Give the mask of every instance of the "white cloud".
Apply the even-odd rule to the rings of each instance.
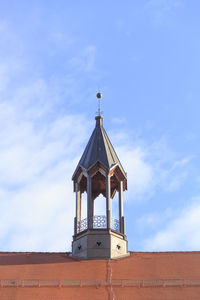
[[[0,250],[61,251],[70,250],[74,215],[75,197],[72,191],[73,187],[71,177],[83,148],[83,143],[87,140],[90,124],[86,118],[79,114],[73,114],[67,111],[67,107],[77,94],[77,78],[72,71],[58,80],[54,75],[42,76],[39,65],[42,61],[38,61],[38,65],[33,65],[31,54],[26,53],[26,45],[19,35],[12,29],[10,23],[0,23],[1,50],[0,67],[0,191]],[[96,47],[89,45],[80,56],[83,62],[85,72],[90,72],[94,66]],[[72,41],[57,32],[53,36],[49,34],[49,39],[60,47],[61,41],[65,40],[65,48],[71,45]]]
[[[155,235],[151,237],[146,240],[144,248],[150,251],[158,251],[185,250],[199,250],[200,246],[200,239],[199,235],[200,227],[200,197],[195,197],[197,198],[191,200],[192,204],[186,207],[176,214],[170,221],[166,222],[165,229],[158,231]]]
[[[130,197],[127,198],[129,198],[133,201],[139,197],[143,197],[147,192],[151,193],[151,191],[154,185],[153,180],[154,176],[153,172],[154,172],[153,168],[151,164],[145,161],[145,154],[143,150],[139,147],[135,148],[130,147],[132,148],[127,147],[124,145],[125,146],[119,147],[117,152],[119,155],[121,161],[124,168],[127,173],[128,179],[128,190]]]
[[[80,114],[70,114],[65,108],[65,113],[57,105],[61,100],[60,90],[64,90],[63,81],[60,85],[52,84],[47,80],[39,77],[26,79],[23,75],[19,83],[14,85],[14,78],[18,76],[24,67],[24,63],[20,64],[17,58],[11,69],[10,64],[4,63],[3,68],[0,60],[0,77],[6,75],[6,81],[1,85],[0,94],[0,208],[0,250],[21,251],[25,250],[36,251],[61,251],[70,250],[73,227],[74,210],[75,198],[73,194],[71,177],[82,150],[82,145],[88,135],[89,122]]]
[[[78,156],[83,152],[83,145],[88,139],[90,125],[83,115],[69,113],[65,106],[65,111],[59,106],[64,102],[69,103],[77,93],[77,79],[71,73],[59,82],[52,76],[43,77],[37,74],[30,74],[30,69],[34,69],[28,58],[21,59],[23,43],[18,50],[19,58],[11,52],[11,59],[0,59],[0,179],[0,240],[1,250],[64,251],[70,248],[73,231],[73,223],[75,200],[72,190],[71,176],[78,161]],[[115,148],[128,174],[129,201],[137,199],[147,199],[152,196],[158,186],[167,188],[166,183],[169,179],[168,190],[173,190],[179,188],[185,179],[183,175],[185,164],[174,158],[164,143],[160,142],[151,145],[141,144],[131,144],[126,132],[120,131],[114,139],[118,139],[116,145],[124,145]],[[83,53],[77,55],[71,62],[75,70],[89,72],[95,69],[95,62],[96,48],[93,44],[85,47]],[[11,48],[22,41],[9,32],[8,37],[11,41]],[[6,24],[2,29],[3,38],[0,44],[6,43]],[[97,209],[102,214],[103,204],[100,200]],[[64,37],[57,35],[57,42]]]
[[[0,147],[0,186],[1,204],[2,208],[0,211],[1,223],[0,228],[1,246],[1,250],[66,250],[66,244],[71,238],[73,231],[74,203],[74,196],[72,192],[72,187],[71,176],[78,160],[78,156],[81,152],[81,145],[85,139],[88,128],[88,123],[81,115],[67,115],[46,124],[38,130],[33,121],[26,121],[17,119],[19,123],[14,121],[6,128],[4,122],[3,144]]]
[[[178,158],[178,155],[172,151],[167,143],[166,138],[161,138],[159,141],[148,144],[136,137],[132,138],[129,132],[120,131],[112,134],[115,144],[122,145],[116,148],[120,159],[128,177],[128,192],[127,199],[131,199],[128,201],[148,200],[159,190],[167,192],[173,192],[179,190],[186,180],[188,176],[188,167],[194,157],[190,156],[182,158]],[[136,142],[132,145],[132,139]]]
[[[81,55],[79,52],[78,56],[74,56],[74,57],[70,59],[70,62],[73,67],[74,68],[78,71],[90,72],[94,70],[95,66],[96,48],[94,45],[90,45],[86,47],[82,50]]]
[[[126,123],[126,119],[124,118],[118,118],[120,117],[116,118],[118,117],[113,117],[111,121],[112,121],[113,124],[122,125]]]
[[[89,45],[91,46],[87,46],[87,48],[85,50],[85,55],[86,59],[85,70],[88,72],[92,71],[94,69],[95,65],[96,49],[97,48],[93,45]]]
[[[49,52],[52,56],[54,53],[54,55],[58,54],[59,51],[67,51],[72,46],[75,41],[75,39],[63,32],[59,31],[51,31],[49,35],[49,42],[53,44],[52,45],[51,49],[48,49],[48,54]]]
[[[15,62],[10,61],[8,62],[1,62],[0,65],[0,92],[4,91],[8,86],[10,82],[12,71],[13,73],[21,67]]]
[[[171,161],[169,166],[164,168],[161,172],[160,177],[160,184],[165,191],[169,192],[173,192],[181,188],[181,187],[185,182],[187,179],[189,174],[188,167],[190,163],[194,157],[193,156],[190,156],[179,159],[176,159]]]
[[[170,178],[170,181],[169,179],[168,183],[165,188],[166,190],[167,191],[172,192],[178,190],[187,178],[188,174],[185,170],[184,172],[176,174]]]
[[[0,203],[1,207],[0,212],[0,238],[1,250],[10,250],[61,251],[70,250],[71,238],[73,231],[73,224],[75,201],[75,195],[73,195],[71,177],[83,149],[83,143],[90,139],[88,134],[90,125],[83,116],[67,114],[64,116],[58,112],[51,121],[36,124],[40,118],[36,115],[33,119],[29,113],[25,118],[26,111],[30,109],[28,104],[23,102],[19,108],[16,101],[0,103],[5,110],[0,115],[0,125],[3,129],[0,133],[1,142],[0,149]],[[164,147],[162,142],[150,146],[132,146],[126,140],[126,133],[117,135],[119,146],[122,139],[124,145],[117,148],[117,152],[128,175],[128,186],[129,190],[128,201],[134,201],[138,199],[148,199],[155,191],[156,187],[162,184],[166,179],[178,176],[180,167],[186,166],[190,159],[175,161],[171,157],[167,167],[162,166],[166,163],[166,157],[169,158],[167,147]],[[96,208],[101,215],[103,210],[103,202],[99,201]],[[30,90],[27,95],[27,100],[33,97]],[[29,105],[33,105],[31,100]],[[157,166],[154,161],[158,161]],[[148,159],[152,156],[153,160]]]
[[[33,106],[31,90],[27,94],[27,101],[18,106],[16,100],[1,103],[2,109],[0,115],[0,128],[4,128],[0,132],[0,138],[2,142],[0,146],[0,203],[1,207],[0,214],[1,221],[0,228],[0,238],[1,250],[30,250],[63,251],[70,248],[73,231],[73,222],[75,202],[75,195],[73,195],[71,177],[83,149],[83,145],[89,138],[90,124],[83,116],[66,114],[64,116],[58,112],[53,119],[37,124],[40,119],[36,113],[33,118],[30,114],[26,115],[27,110],[29,111],[28,99]],[[116,149],[125,169],[128,173],[129,201],[148,198],[154,191],[159,182],[156,177],[162,178],[161,173],[165,171],[161,160],[156,167],[153,161],[159,158],[161,154],[165,157],[164,152],[160,153],[158,145],[150,147],[130,145],[126,139],[126,133],[117,135],[119,145],[123,139],[123,146]],[[187,160],[176,162],[172,165],[170,161],[168,169],[173,171],[186,164]],[[101,215],[103,210],[103,202],[99,201],[96,208]],[[38,95],[40,99],[40,92],[44,98],[44,89],[38,89]],[[154,160],[148,160],[154,148]],[[163,178],[171,177],[172,172],[168,171]],[[35,111],[40,110],[40,105],[36,106]],[[48,111],[48,105],[46,112],[44,108],[44,116]],[[164,149],[162,142],[160,148]],[[35,87],[34,83],[30,86]],[[167,158],[167,150],[165,149]]]
[[[180,0],[151,0],[147,2],[146,6],[154,8],[156,8],[160,9],[164,11],[168,11],[175,8],[182,7],[184,6],[184,1]]]
[[[184,6],[184,1],[182,0],[149,0],[145,5],[145,10],[147,10],[150,14],[153,20],[153,21],[156,25],[160,25],[166,22],[169,17],[170,12],[174,11],[176,9],[183,8]]]

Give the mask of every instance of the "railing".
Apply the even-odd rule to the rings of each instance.
[[[116,231],[120,232],[120,224],[118,219],[116,219],[112,218],[112,229],[114,229]]]
[[[78,227],[79,230],[77,231],[81,232],[87,229],[87,218],[86,218],[82,220],[81,220],[79,224],[79,229]]]
[[[105,215],[95,215],[93,218],[93,228],[107,228],[107,219]]]
[[[7,288],[11,287],[20,288],[31,288],[54,287],[82,287],[93,286],[98,287],[111,286],[128,287],[151,288],[155,288],[162,287],[160,288],[173,287],[200,287],[200,279],[143,279],[145,280],[139,279],[113,279],[109,280],[103,279],[102,280],[98,279],[68,280],[60,280],[28,279],[0,279],[0,288]]]
[[[93,216],[93,228],[98,229],[103,228],[107,228],[107,217],[104,215],[97,215]],[[87,229],[87,218],[86,218],[82,220],[81,221],[78,227],[78,232],[81,232]],[[119,220],[112,218],[112,229],[114,229],[116,231],[120,232],[120,227]]]

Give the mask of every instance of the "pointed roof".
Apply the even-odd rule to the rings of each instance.
[[[114,165],[118,165],[126,178],[126,174],[112,145],[104,128],[103,127],[103,117],[99,116],[95,117],[96,122],[96,126],[91,136],[83,154],[79,162],[74,174],[72,178],[73,179],[79,167],[82,167],[87,170],[91,168],[93,166],[98,162],[99,162],[108,170],[110,170]]]

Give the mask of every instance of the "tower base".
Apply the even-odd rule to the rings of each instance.
[[[90,229],[92,230],[87,230],[80,233],[73,237],[72,248],[72,257],[80,258],[85,259],[116,259],[122,257],[128,256],[129,254],[127,249],[128,243],[126,239],[126,236],[113,230],[105,229]]]

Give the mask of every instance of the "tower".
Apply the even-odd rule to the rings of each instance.
[[[72,177],[74,184],[74,192],[76,192],[76,215],[74,219],[74,233],[72,245],[72,256],[88,259],[105,259],[122,257],[128,255],[125,231],[123,209],[123,193],[127,188],[127,176],[109,139],[103,126],[103,118],[101,115],[99,106],[98,115],[95,119],[96,125],[83,154]],[[106,210],[105,215],[98,216],[94,215],[94,209],[95,199],[101,194],[105,197],[106,205]],[[87,218],[81,220],[81,196],[85,191],[87,194]],[[112,219],[112,200],[116,192],[118,192],[118,204],[119,215],[118,219]]]

